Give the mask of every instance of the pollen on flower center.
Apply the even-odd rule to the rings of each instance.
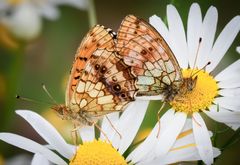
[[[127,163],[123,156],[114,148],[113,149],[112,145],[104,141],[99,140],[95,140],[91,142],[85,142],[81,145],[79,145],[79,147],[76,153],[72,159],[69,164],[72,165],[77,165],[81,164],[86,165],[127,165]]]
[[[210,75],[202,70],[193,69],[186,69],[184,70],[183,71],[183,77],[185,78],[189,78],[192,72],[193,73],[197,73],[193,78],[197,76],[197,81],[195,86],[191,91],[187,91],[187,89],[185,93],[180,93],[177,95],[175,97],[170,103],[173,108],[177,111],[186,112],[186,113],[197,112],[207,108],[211,105],[214,99],[218,94],[218,86],[216,80]]]

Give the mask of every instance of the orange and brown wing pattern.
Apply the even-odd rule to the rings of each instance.
[[[74,110],[75,112],[84,113],[90,117],[96,117],[101,116],[108,113],[116,111],[122,111],[129,102],[134,100],[134,97],[137,90],[135,86],[136,79],[131,72],[131,68],[125,64],[123,60],[117,56],[115,51],[110,51],[107,49],[102,49],[98,48],[92,55],[88,60],[84,69],[83,73],[80,78],[77,85],[71,101],[70,109]]]
[[[132,15],[127,15],[124,19],[121,24],[119,30],[117,34],[117,50],[123,57],[126,64],[132,67],[134,74],[138,77],[137,84],[139,90],[137,94],[138,96],[145,95],[156,95],[163,94],[169,86],[178,88],[182,82],[182,74],[178,63],[175,57],[167,44],[161,35],[147,22]]]
[[[104,49],[106,49],[110,51],[113,51],[115,47],[114,41],[115,35],[112,31],[111,29],[108,29],[103,26],[99,25],[96,25],[89,31],[82,41],[76,53],[69,79],[66,91],[66,97],[65,95],[66,105],[68,106],[72,97],[77,84],[78,84],[79,79],[83,73],[85,67],[88,60],[92,55],[94,51],[95,51],[99,48]]]

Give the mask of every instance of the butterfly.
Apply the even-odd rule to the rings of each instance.
[[[161,35],[156,31],[154,27],[147,22],[142,19],[138,18],[133,15],[127,15],[123,20],[118,31],[117,36],[117,41],[116,48],[119,54],[123,56],[124,62],[128,65],[132,67],[133,72],[137,78],[137,85],[138,89],[137,96],[146,96],[163,95],[163,101],[171,101],[179,93],[183,93],[187,90],[192,89],[196,83],[196,79],[193,80],[192,78],[187,79],[183,78],[182,72],[177,60],[174,55],[167,43]]]
[[[112,112],[123,111],[129,102],[134,101],[134,97],[137,90],[136,85],[136,78],[131,72],[131,67],[126,64],[121,57],[117,56],[115,44],[116,34],[112,30],[100,25],[96,25],[87,33],[77,50],[71,71],[65,95],[65,105],[57,105],[52,107],[63,119],[72,120],[77,126],[92,125],[102,116]]]

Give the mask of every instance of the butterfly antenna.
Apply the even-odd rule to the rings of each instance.
[[[31,102],[39,104],[46,103],[50,105],[53,105],[51,103],[42,101],[38,101],[30,98],[22,97],[18,95],[16,95],[16,99],[23,100],[24,101]]]
[[[202,70],[205,70],[207,66],[211,64],[210,60],[208,63],[203,66],[203,67],[193,74],[190,76],[193,77],[194,76]]]
[[[42,83],[42,87],[43,89],[51,100],[52,100],[54,104],[59,104],[57,102],[52,96],[47,89],[45,85],[45,84]]]
[[[202,39],[200,36],[199,41],[196,54],[194,61],[194,63],[192,71],[190,75],[191,78],[193,75],[192,76],[193,72],[194,68],[195,69],[198,57],[199,53],[200,46],[201,46]]]

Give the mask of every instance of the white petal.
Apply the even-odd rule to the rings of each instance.
[[[168,121],[168,126],[164,128],[163,130],[161,126],[160,128],[160,132],[155,150],[156,155],[163,156],[168,152],[175,142],[177,137],[180,133],[184,126],[187,116],[187,114],[185,113],[180,112],[176,112],[173,117],[172,120]]]
[[[63,165],[67,165],[67,163],[65,161],[52,151],[41,145],[40,144],[33,141],[24,137],[15,134],[9,133],[0,133],[0,139],[10,144],[18,147],[33,153],[38,153],[42,155],[50,161],[54,163]]]
[[[159,95],[155,96],[136,96],[136,99],[139,100],[162,100],[163,98],[163,96],[162,95]]]
[[[239,45],[236,49],[236,50],[240,55],[240,47]]]
[[[39,14],[46,18],[50,20],[54,20],[58,19],[60,14],[56,6],[47,4],[45,5],[40,6],[37,10],[38,10]]]
[[[239,99],[240,101],[240,96],[237,96],[233,97],[219,97],[214,100],[215,105],[216,104],[220,104],[218,105],[221,107],[235,111],[240,111],[240,104]]]
[[[215,77],[216,80],[220,81],[227,80],[231,79],[231,78],[234,74],[235,76],[238,75],[239,71],[240,73],[240,60],[235,61],[233,64],[232,64],[227,67],[216,76]]]
[[[236,88],[240,87],[240,77],[236,75],[230,75],[229,77],[228,75],[228,80],[220,81],[218,84],[220,88]]]
[[[238,96],[240,95],[240,88],[232,88],[228,89],[224,88],[226,89],[219,90],[219,94],[223,96],[231,96],[229,97]]]
[[[188,54],[186,39],[185,33],[182,21],[178,12],[174,6],[172,5],[168,5],[167,8],[167,16],[169,28],[169,35],[170,47],[175,55],[182,69],[183,68],[187,68],[188,64],[187,56]]]
[[[198,56],[197,63],[198,68],[202,68],[203,67],[208,63],[207,59],[210,54],[213,44],[214,38],[216,31],[218,16],[217,10],[216,8],[211,6],[208,10],[203,21],[202,34],[201,33],[202,41],[200,47]]]
[[[54,147],[56,151],[57,151],[63,156],[68,159],[72,157],[74,153],[74,150],[67,144],[63,138],[53,126],[47,121],[42,117],[36,113],[31,111],[25,110],[17,110],[16,113],[25,119],[36,131],[43,139],[53,147]]]
[[[79,8],[80,9],[87,9],[88,5],[88,1],[86,0],[62,0],[57,4],[64,4]]]
[[[227,24],[221,33],[218,37],[209,56],[209,60],[211,63],[211,65],[210,65],[206,68],[208,72],[210,72],[217,66],[220,61],[231,45],[233,41],[238,33],[240,29],[240,16],[236,16]]]
[[[212,164],[213,162],[213,149],[211,141],[208,130],[205,124],[205,123],[199,113],[193,113],[192,119],[193,129],[194,136],[196,143],[200,156],[204,162],[204,163],[208,164]]]
[[[110,123],[105,116],[104,118],[105,119],[103,119],[101,128],[103,131],[107,136],[110,141],[111,141],[115,132],[114,128],[116,128],[117,123],[119,119],[119,113],[117,112],[115,113],[111,113],[107,115],[107,116],[110,121]],[[106,138],[102,132],[101,131],[100,139],[105,140],[106,140]]]
[[[50,162],[42,155],[38,153],[34,154],[31,164],[32,165],[50,165]]]
[[[81,128],[80,127],[79,132],[81,137],[83,141],[93,141],[95,139],[95,135],[94,126],[85,126]]]
[[[150,24],[160,33],[158,34],[161,34],[164,39],[168,44],[170,43],[168,33],[169,33],[167,28],[165,24],[164,23],[161,18],[155,15],[154,15],[150,17],[149,20]]]
[[[131,162],[136,163],[142,160],[146,157],[147,157],[146,155],[155,147],[155,143],[156,144],[158,139],[157,138],[157,133],[159,126],[159,124],[157,123],[151,132],[145,140],[135,149],[129,154],[126,160],[129,161],[133,161]]]
[[[240,112],[232,112],[225,109],[226,110],[222,110],[225,108],[219,107],[220,112],[216,112],[217,106],[212,106],[208,109],[210,109],[210,111],[202,111],[205,113],[211,118],[214,120],[218,121],[219,122],[224,123],[230,126],[232,125],[234,126],[233,128],[235,131],[236,127],[240,127]]]
[[[135,137],[142,122],[148,106],[149,102],[150,101],[135,101],[133,106],[129,108],[127,108],[120,118],[120,119],[119,123],[117,127],[122,137],[123,138],[119,139],[120,141],[118,144],[118,146],[114,146],[120,150],[118,150],[121,154],[124,153],[129,146],[132,142]],[[119,135],[115,134],[116,138],[119,138]]]
[[[189,61],[188,59],[191,68],[193,68],[195,58],[197,50],[199,43],[200,33],[202,25],[202,16],[200,8],[198,4],[197,3],[193,3],[190,8],[189,14],[188,16],[187,33],[187,38],[189,54]]]
[[[150,152],[154,152],[152,151],[156,146],[156,144],[158,140],[157,137],[157,133],[159,128],[159,124],[157,121],[157,123],[149,135],[144,142],[143,142],[135,149],[131,153],[127,158],[128,161],[132,160],[133,164],[134,163],[138,162],[142,160],[150,156],[148,156]],[[174,116],[174,110],[168,110],[161,118],[160,123],[161,121],[161,130],[166,128],[169,121],[171,121]]]

